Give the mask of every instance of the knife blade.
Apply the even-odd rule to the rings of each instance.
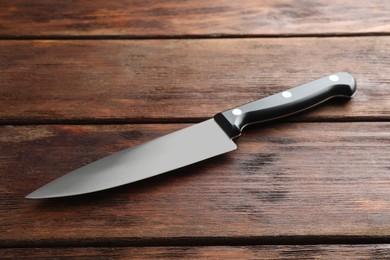
[[[256,123],[273,120],[303,111],[334,97],[342,97],[351,98],[356,90],[356,82],[352,75],[346,72],[339,72],[290,89],[243,105],[217,114],[212,118],[200,123],[177,131],[106,157],[75,170],[56,179],[27,195],[26,198],[34,199],[54,198],[79,195],[108,189],[149,178],[237,149],[237,145],[232,140],[240,135],[245,126]]]

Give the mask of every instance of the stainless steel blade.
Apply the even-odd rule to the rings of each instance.
[[[234,143],[212,118],[203,122],[172,133],[101,159],[69,173],[49,183],[26,196],[26,198],[49,198],[62,197],[83,194],[108,189],[137,181],[157,175],[195,163],[236,149],[237,147]]]

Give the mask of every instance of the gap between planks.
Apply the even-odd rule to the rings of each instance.
[[[161,118],[155,119],[151,118],[146,119],[122,118],[111,118],[79,119],[33,119],[25,118],[27,119],[9,120],[0,119],[0,126],[11,125],[18,126],[41,125],[120,125],[131,124],[135,125],[150,124],[197,124],[211,118]],[[277,120],[273,120],[269,122],[254,124],[257,125],[268,125],[276,123],[353,123],[376,122],[390,122],[390,118],[384,117],[374,117],[370,116],[364,117],[349,117],[341,118],[337,117],[323,118],[300,118],[297,116],[293,117],[283,118]]]
[[[179,40],[184,39],[188,40],[220,39],[247,39],[254,38],[252,39],[265,38],[321,38],[344,37],[383,37],[390,36],[390,33],[386,32],[364,32],[360,33],[323,33],[299,34],[300,33],[293,34],[250,34],[246,35],[230,34],[199,34],[177,35],[106,35],[34,35],[6,36],[0,35],[0,40],[165,40]]]
[[[33,241],[35,240],[2,241],[0,248],[54,248],[85,247],[185,247],[189,246],[193,247],[224,246],[243,246],[266,245],[359,245],[386,244],[390,243],[390,236],[347,236],[276,236],[242,237],[176,237],[154,238],[121,238],[99,239],[95,238],[71,239],[56,239]]]

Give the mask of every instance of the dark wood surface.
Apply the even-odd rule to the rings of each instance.
[[[59,0],[49,1],[13,0],[0,3],[1,36],[5,38],[24,37],[100,37],[105,36],[150,38],[161,37],[206,36],[227,36],[260,35],[264,36],[287,35],[326,35],[377,34],[385,34],[390,32],[389,4],[382,0],[349,0],[345,1],[331,0],[301,0],[297,1],[287,0],[266,0],[261,2],[254,0],[245,1],[203,0],[194,1],[188,0],[149,1],[137,0],[125,0],[107,1],[103,0],[66,2]]]
[[[390,100],[387,94],[390,77],[389,55],[390,51],[390,37],[338,37],[330,38],[225,39],[169,40],[90,40],[76,41],[59,40],[55,41],[43,40],[30,41],[10,40],[0,42],[0,55],[6,62],[1,62],[0,103],[0,120],[6,123],[38,122],[43,123],[66,121],[119,121],[128,123],[139,122],[195,122],[212,116],[216,113],[264,96],[304,83],[337,71],[348,71],[356,77],[359,85],[359,91],[352,103],[342,108],[336,106],[331,110],[326,104],[311,113],[303,114],[298,120],[388,120],[390,116]]]
[[[47,248],[7,249],[3,250],[3,259],[15,259],[15,257],[25,259],[91,259],[209,259],[224,260],[247,259],[341,259],[387,259],[390,252],[389,244],[379,244],[377,245],[290,245],[282,246],[274,245],[252,246],[222,246],[218,247],[214,246],[201,247],[197,246],[165,247],[150,247],[146,248],[126,247],[69,248]]]
[[[390,234],[390,96],[390,3],[379,1],[240,1],[18,1],[0,2],[0,259],[90,258],[97,259],[149,258],[258,259],[321,259],[388,259]],[[351,101],[334,100],[309,111],[278,122],[248,127],[237,141],[238,150],[149,180],[85,196],[44,201],[24,199],[25,195],[49,181],[94,160],[211,117],[216,113],[337,71],[348,71],[356,77],[359,91]]]

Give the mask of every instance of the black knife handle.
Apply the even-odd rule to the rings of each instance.
[[[356,82],[351,74],[344,72],[340,72],[324,77],[279,93],[243,105],[217,114],[213,118],[231,138],[239,136],[243,128],[247,125],[276,119],[293,114],[312,107],[334,97],[342,97],[351,98],[356,90]]]

